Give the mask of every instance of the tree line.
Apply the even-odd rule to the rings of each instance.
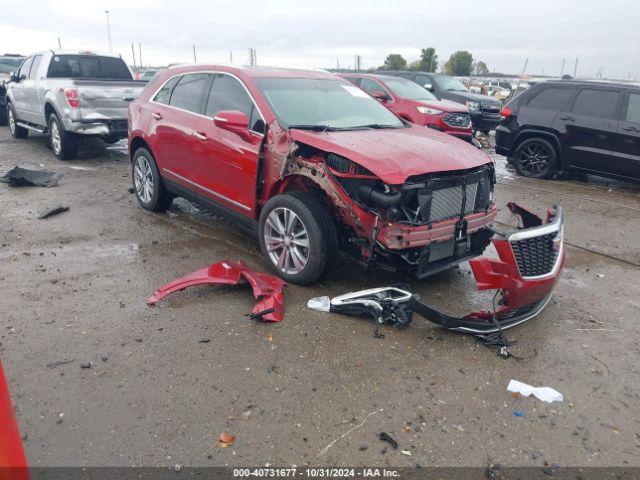
[[[383,65],[378,69],[385,70],[409,70],[429,72],[437,72],[439,64],[438,55],[433,47],[429,47],[421,49],[420,58],[414,62],[408,63],[406,59],[400,54],[389,54],[386,58]],[[456,51],[450,56],[449,60],[444,63],[442,70],[445,74],[457,76],[484,75],[489,74],[489,70],[486,64],[482,61],[476,61],[471,53],[467,51]]]

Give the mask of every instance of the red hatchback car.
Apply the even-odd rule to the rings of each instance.
[[[395,269],[407,269],[421,278],[481,254],[491,240],[496,208],[492,195],[495,181],[493,160],[476,148],[440,132],[404,121],[350,82],[327,72],[201,65],[173,67],[159,73],[129,109],[129,147],[135,193],[141,206],[148,210],[166,210],[175,196],[182,196],[210,208],[221,210],[256,229],[265,258],[278,275],[290,282],[304,284],[316,280],[335,260],[339,249],[351,252],[365,263]]]
[[[410,122],[447,133],[467,141],[471,143],[473,133],[471,120],[468,109],[462,104],[446,100],[438,100],[431,92],[414,82],[400,77],[370,74],[344,74],[340,76],[348,80],[362,89],[378,100],[398,116]]]

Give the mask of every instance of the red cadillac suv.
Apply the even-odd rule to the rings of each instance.
[[[400,77],[370,74],[344,74],[339,75],[361,88],[379,101],[398,116],[410,122],[447,133],[471,142],[473,133],[471,119],[467,107],[461,104],[447,100],[438,100],[431,92],[414,82]]]
[[[350,82],[327,72],[201,65],[173,67],[159,73],[129,108],[129,147],[135,193],[142,208],[157,211],[167,209],[175,196],[182,196],[210,208],[223,211],[256,229],[263,254],[273,270],[287,281],[304,285],[315,280],[335,262],[338,249],[352,253],[365,263],[393,269],[407,269],[421,278],[481,254],[491,239],[496,208],[493,200],[494,168],[492,160],[481,151],[446,134],[404,121]]]

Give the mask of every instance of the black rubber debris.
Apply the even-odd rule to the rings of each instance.
[[[57,207],[50,208],[43,211],[38,215],[38,219],[45,219],[58,214],[65,212],[69,210],[69,207],[63,206],[55,206]]]
[[[64,174],[49,171],[37,170],[29,170],[16,166],[0,178],[0,182],[6,183],[14,187],[32,186],[49,187],[56,187]]]
[[[385,441],[391,445],[393,449],[397,449],[398,448],[398,444],[390,435],[385,432],[379,432],[378,437],[381,441]]]

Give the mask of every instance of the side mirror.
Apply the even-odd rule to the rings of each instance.
[[[251,142],[254,138],[249,129],[249,119],[247,115],[237,110],[222,110],[215,114],[214,119],[214,124],[220,128],[235,133],[246,141]]]
[[[434,90],[433,89],[433,85],[430,83],[426,83],[425,85],[424,83],[424,88],[430,91]]]
[[[376,91],[371,91],[370,94],[372,97],[380,101],[385,102],[389,99],[386,93],[382,91]]]
[[[12,82],[16,82],[17,84],[20,80],[20,78],[18,75],[15,71],[12,71],[9,76],[9,80]]]

